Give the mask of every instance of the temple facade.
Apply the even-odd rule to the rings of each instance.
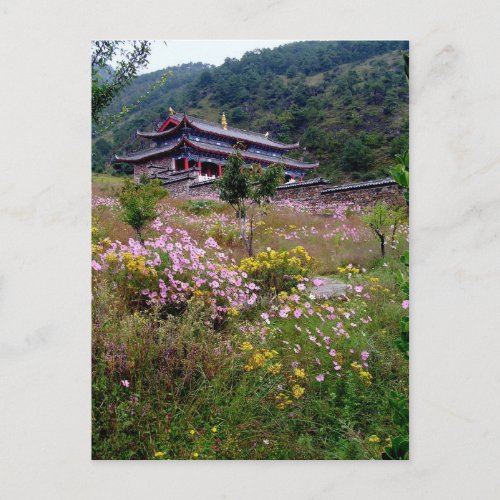
[[[228,126],[224,113],[220,124],[211,122],[183,113],[175,113],[170,107],[170,116],[156,131],[150,132],[137,131],[137,136],[151,140],[153,144],[147,149],[123,156],[115,155],[116,161],[134,164],[134,177],[136,181],[143,175],[162,180],[166,187],[177,182],[189,180],[189,183],[210,183],[222,174],[228,156],[234,152],[234,146],[239,143],[240,153],[245,162],[249,164],[258,163],[262,168],[274,163],[283,164],[285,172],[285,182],[289,184],[303,181],[305,173],[317,168],[320,163],[308,163],[286,157],[286,153],[297,148],[299,144],[284,144],[270,139],[268,134],[253,132]]]

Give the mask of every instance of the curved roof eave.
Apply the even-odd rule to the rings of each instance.
[[[232,148],[223,146],[217,146],[205,143],[194,142],[185,137],[181,137],[178,142],[163,148],[154,148],[137,153],[130,156],[121,156],[115,155],[115,160],[132,164],[166,153],[171,152],[184,145],[188,145],[194,149],[203,152],[210,152],[216,154],[228,155],[232,153]],[[240,155],[245,159],[257,162],[261,162],[283,164],[288,167],[303,170],[308,170],[318,168],[320,163],[313,163],[309,164],[298,160],[290,159],[285,157],[277,158],[266,157],[263,155],[247,153],[243,151]]]
[[[218,124],[194,117],[190,117],[185,113],[177,125],[169,129],[160,132],[156,131],[152,132],[145,132],[137,130],[136,134],[141,137],[153,139],[156,138],[166,137],[178,130],[185,122],[195,129],[204,132],[222,136],[237,139],[242,136],[247,136],[245,141],[263,146],[285,150],[290,150],[298,148],[300,143],[286,144],[275,141],[266,137],[262,134],[232,127],[228,129],[218,128],[214,131],[214,127],[218,127]]]

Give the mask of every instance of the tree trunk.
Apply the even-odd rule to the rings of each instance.
[[[144,246],[144,241],[142,235],[141,230],[136,228],[136,231],[137,237],[141,245]]]

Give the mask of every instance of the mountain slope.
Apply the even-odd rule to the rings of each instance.
[[[286,142],[300,141],[301,149],[290,155],[308,161],[314,158],[321,162],[319,174],[337,181],[353,179],[368,179],[384,175],[395,154],[408,146],[408,86],[404,74],[401,53],[409,48],[406,42],[296,42],[273,49],[258,50],[245,54],[241,60],[227,59],[223,65],[215,67],[198,63],[175,67],[166,85],[149,94],[139,107],[101,137],[94,139],[93,169],[100,170],[114,152],[138,150],[146,144],[134,138],[136,129],[152,129],[167,116],[169,107],[211,120],[219,121],[223,110],[232,126],[264,132],[268,131],[274,139]],[[109,111],[116,112],[145,93],[149,85],[160,78],[163,71],[139,76],[114,102]]]

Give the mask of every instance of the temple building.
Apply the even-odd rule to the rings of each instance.
[[[115,155],[116,161],[134,165],[134,177],[137,181],[142,175],[163,180],[165,186],[183,179],[190,179],[192,183],[201,182],[208,182],[221,175],[228,156],[233,153],[235,144],[240,143],[240,153],[246,163],[251,164],[256,163],[264,167],[274,163],[283,164],[285,171],[285,182],[292,183],[302,181],[306,173],[317,168],[320,163],[308,163],[286,157],[285,153],[298,148],[299,144],[284,144],[270,139],[268,133],[264,134],[244,130],[228,126],[224,113],[220,124],[208,121],[182,113],[177,113],[170,107],[168,118],[155,132],[145,132],[137,131],[137,136],[152,140],[152,145],[147,149],[124,156]]]

